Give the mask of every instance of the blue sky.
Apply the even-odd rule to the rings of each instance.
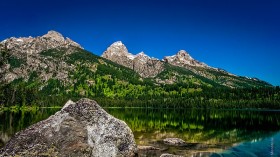
[[[49,30],[55,30],[79,43],[86,49],[100,56],[109,45],[115,41],[121,40],[127,47],[130,52],[135,54],[142,51],[151,56],[161,59],[165,56],[172,55],[182,49],[188,51],[192,57],[211,66],[221,68],[238,75],[259,78],[275,85],[280,85],[280,0],[274,0],[161,0],[120,0],[116,1],[102,0],[46,0],[5,0],[0,3],[0,13],[1,17],[0,32],[0,40],[13,36],[17,37],[24,36],[39,36],[44,34]]]

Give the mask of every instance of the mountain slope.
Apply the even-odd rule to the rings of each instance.
[[[182,50],[180,50],[177,54],[170,57],[165,57],[164,60],[165,61],[170,64],[176,66],[184,68],[189,70],[193,72],[198,75],[202,76],[211,80],[221,85],[223,85],[232,88],[258,87],[267,86],[271,86],[268,83],[255,78],[251,78],[239,76],[230,73],[224,70],[217,68],[215,68],[211,67],[204,63],[198,61],[192,58],[186,51]]]
[[[46,34],[38,37],[18,38],[13,37],[5,40],[0,43],[2,45],[2,49],[7,49],[8,53],[7,52],[8,63],[6,66],[1,68],[1,71],[7,71],[1,81],[10,82],[16,79],[21,78],[28,79],[31,73],[36,73],[40,79],[44,81],[48,80],[53,77],[59,80],[64,81],[68,76],[68,72],[72,70],[75,67],[66,65],[64,59],[65,55],[71,54],[76,48],[83,49],[80,45],[68,38],[64,38],[60,33],[54,31],[50,31]],[[48,51],[51,49],[57,49],[54,51]],[[56,56],[51,58],[50,59],[49,55]]]
[[[161,61],[155,58],[151,58],[142,52],[136,55],[129,53],[127,49],[123,43],[119,42],[114,42],[101,56],[112,61],[125,66],[135,71],[145,78],[153,78],[158,83],[166,83],[171,84],[180,82],[184,77],[185,83],[191,81],[185,81],[192,78],[197,79],[204,79],[211,80],[212,84],[213,83],[232,88],[256,87],[260,87],[271,86],[271,85],[261,80],[244,77],[237,76],[226,71],[216,68],[211,67],[204,63],[198,61],[192,58],[185,50],[181,50],[176,54],[172,56],[167,56]],[[178,70],[181,71],[191,71],[192,74],[188,73],[187,75],[179,72],[173,72],[168,69],[169,66],[164,65],[168,64],[179,67],[186,70]],[[200,80],[195,82],[199,85]],[[166,76],[168,72],[170,76]],[[165,74],[165,78],[161,77]]]
[[[174,56],[173,60],[182,60],[182,64],[169,62],[163,61],[149,57],[142,53],[135,55],[129,53],[122,43],[116,43],[102,56],[107,57],[116,52],[114,56],[120,64],[118,64],[110,60],[93,54],[85,50],[79,45],[68,38],[64,38],[61,34],[52,31],[45,35],[34,38],[12,38],[5,40],[0,43],[1,49],[1,58],[0,70],[1,74],[0,83],[0,104],[7,106],[16,105],[33,105],[46,106],[63,104],[66,100],[84,97],[92,98],[102,102],[101,104],[112,106],[113,105],[134,106],[135,104],[145,106],[149,105],[153,106],[164,105],[168,106],[187,107],[206,105],[218,107],[224,106],[229,103],[235,107],[245,102],[257,106],[270,104],[273,108],[278,101],[280,94],[274,93],[275,89],[265,82],[258,80],[235,76],[224,71],[210,67],[197,61],[183,61],[191,58],[185,54],[180,54],[183,58],[179,58]],[[269,87],[268,89],[264,88],[258,89],[260,87]],[[126,65],[121,65],[124,61]]]
[[[129,83],[137,85],[142,84],[152,84],[151,81],[146,81],[131,69],[125,67],[93,54],[87,51],[82,49],[82,47],[71,40],[54,31],[50,31],[49,33],[41,37],[31,38],[11,38],[1,42],[1,66],[0,70],[2,75],[0,80],[1,84],[10,84],[16,88],[23,86],[23,88],[29,87],[31,88],[36,87],[38,91],[48,95],[56,94],[71,93],[75,95],[86,96],[90,95],[94,96],[98,95],[103,96],[108,94],[105,90],[108,82],[112,85],[122,84],[124,89]],[[37,49],[31,45],[37,45]],[[21,39],[20,44],[18,43],[18,39]]]

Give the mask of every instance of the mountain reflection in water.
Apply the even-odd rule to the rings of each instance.
[[[214,110],[192,109],[163,109],[141,108],[105,108],[105,110],[114,116],[126,122],[133,132],[138,145],[147,145],[160,148],[162,152],[152,152],[152,156],[157,156],[163,153],[168,153],[189,156],[217,156],[242,156],[246,155],[265,156],[279,156],[280,136],[278,132],[280,129],[280,111],[239,110]],[[45,119],[60,109],[42,108],[38,110],[26,112],[18,110],[16,111],[4,111],[0,112],[0,148],[17,132],[41,120]],[[163,143],[162,139],[172,137],[181,138],[189,144],[183,147],[168,146]]]
[[[219,153],[248,141],[258,141],[262,144],[261,139],[265,139],[277,133],[280,129],[280,111],[241,110],[214,110],[192,109],[136,109],[114,109],[108,108],[107,111],[116,117],[125,121],[133,131],[138,145],[150,145],[162,148],[166,148],[166,146],[162,145],[162,141],[164,138],[175,137],[182,139],[191,144],[186,147],[168,147],[165,153],[170,153],[189,156],[209,156],[213,153]],[[274,141],[276,145],[280,145],[278,141]]]

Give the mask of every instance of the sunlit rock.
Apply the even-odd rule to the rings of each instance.
[[[171,154],[165,153],[160,156],[161,157],[183,157],[183,156]]]
[[[154,77],[158,74],[164,70],[164,63],[156,58],[152,58],[147,55],[143,52],[141,52],[136,55],[129,53],[127,48],[126,47],[121,41],[116,41],[118,42],[115,42],[107,48],[107,50],[102,54],[102,58],[103,57],[117,63],[129,68],[135,71],[141,76],[145,78],[150,77]]]
[[[76,102],[68,101],[64,107],[58,112],[47,119],[39,122],[22,131],[17,133],[0,151],[0,156],[68,156],[92,156],[97,157],[108,156],[112,157],[116,156],[121,157],[134,157],[137,153],[137,147],[132,132],[126,123],[113,117],[100,107],[95,101],[87,99],[82,99]]]
[[[11,65],[11,61],[7,64],[0,67],[0,74],[4,77],[0,77],[0,82],[4,81],[8,83],[14,80],[21,78],[28,80],[31,72],[36,73],[41,80],[47,81],[51,78],[57,79],[64,82],[69,82],[68,72],[74,70],[74,67],[66,64],[65,60],[60,60],[65,56],[74,52],[79,49],[83,49],[79,44],[69,38],[63,36],[59,33],[55,31],[48,31],[48,33],[42,36],[34,37],[18,37],[20,38],[12,37],[4,40],[0,42],[0,51],[6,51],[11,56],[10,59],[14,65]]]
[[[184,146],[188,144],[183,140],[178,138],[177,138],[167,138],[163,140],[164,144],[178,146]]]

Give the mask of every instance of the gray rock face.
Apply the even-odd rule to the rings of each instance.
[[[102,55],[102,57],[103,57],[117,63],[129,68],[132,68],[133,66],[133,60],[135,57],[135,56],[128,52],[127,48],[126,47],[121,41],[118,41],[114,43],[109,47],[107,49]]]
[[[164,70],[164,63],[161,61],[157,59],[153,58],[151,58],[142,52],[138,54],[137,54],[134,59],[133,61],[133,65],[132,69],[138,73],[143,77],[146,78],[150,77],[151,78],[155,77],[158,74]]]
[[[14,54],[19,55],[19,53],[22,55],[27,56],[25,55],[31,54],[38,53],[44,50],[52,49],[57,48],[62,48],[77,47],[83,49],[79,44],[75,42],[68,38],[64,38],[61,34],[55,31],[49,31],[48,33],[42,36],[34,37],[20,37],[18,38],[12,37],[1,42],[1,44],[5,44],[10,51]]]
[[[129,68],[135,71],[145,78],[151,77],[155,77],[158,74],[164,70],[163,62],[155,58],[151,58],[142,52],[136,55],[129,53],[126,47],[121,41],[118,41],[114,43],[109,47],[107,49],[102,55],[102,57],[103,57],[119,64]]]
[[[185,67],[185,68],[190,66],[199,67],[209,68],[209,66],[204,63],[198,61],[194,59],[184,50],[180,50],[177,54],[172,56],[168,56],[164,58],[164,61],[168,63],[176,66]]]
[[[75,42],[68,38],[63,37],[60,33],[53,31],[49,31],[48,33],[42,36],[34,37],[22,37],[18,38],[12,37],[1,42],[0,43],[0,47],[1,51],[5,50],[12,59],[14,63],[18,63],[18,66],[13,66],[9,64],[6,64],[0,67],[0,73],[1,75],[0,82],[6,82],[8,83],[16,79],[20,78],[29,79],[29,71],[35,72],[38,74],[41,80],[46,81],[51,78],[55,78],[63,82],[67,82],[68,72],[75,68],[69,65],[68,65],[63,61],[63,57],[67,55],[72,53],[78,49],[83,49],[79,44]],[[58,51],[51,53],[47,51],[50,49]],[[63,50],[64,54],[60,54]],[[51,57],[56,56],[58,57]]]
[[[13,156],[17,155],[22,156],[74,156],[72,157],[81,156],[106,157],[132,157],[137,155],[137,147],[132,132],[125,122],[122,121],[115,118],[104,111],[95,101],[87,99],[82,99],[75,103],[68,101],[62,109],[54,115],[45,120],[41,121],[18,133],[0,150],[0,156]]]

